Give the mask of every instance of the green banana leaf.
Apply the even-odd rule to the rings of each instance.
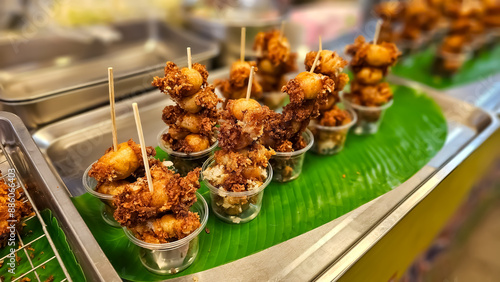
[[[467,84],[486,79],[495,74],[500,72],[500,43],[496,45],[479,51],[473,58],[466,62],[458,72],[450,76],[444,76],[435,74],[433,66],[436,52],[436,46],[432,46],[418,53],[409,56],[400,60],[398,64],[392,68],[392,74],[413,80],[427,85],[437,89],[445,89]]]
[[[86,281],[82,270],[69,246],[64,233],[50,210],[46,209],[41,212],[42,217],[47,226],[47,229],[73,281]],[[36,268],[48,259],[55,255],[47,239],[42,238],[29,245],[32,247],[17,252],[20,259],[16,266],[14,275],[8,272],[8,259],[4,259],[3,265],[0,269],[0,277],[4,277],[6,281],[11,281],[11,278],[18,277],[32,269],[27,257],[28,255]],[[57,282],[66,278],[56,258],[36,269],[40,281],[46,281],[51,275]],[[21,233],[21,237],[24,243],[30,242],[44,234],[40,223],[36,217],[27,221]],[[8,246],[0,250],[0,258],[8,255],[11,247]],[[33,281],[38,281],[33,271],[25,276]]]
[[[396,187],[409,178],[427,163],[443,146],[447,133],[447,124],[438,105],[425,94],[403,86],[394,86],[394,104],[387,112],[379,132],[370,136],[358,136],[349,134],[344,152],[333,156],[320,156],[313,153],[307,153],[302,174],[298,179],[288,183],[272,183],[266,188],[261,212],[253,221],[240,225],[233,225],[224,223],[211,214],[207,225],[209,233],[204,232],[200,233],[200,252],[193,265],[184,271],[173,276],[158,276],[147,271],[141,264],[138,254],[138,250],[125,236],[121,229],[109,227],[100,217],[100,201],[88,194],[73,198],[74,203],[108,258],[123,279],[135,281],[152,281],[194,273],[222,265],[255,253],[304,233],[329,222]],[[208,188],[201,186],[200,193],[209,201]],[[158,158],[163,159],[167,155],[158,148]]]

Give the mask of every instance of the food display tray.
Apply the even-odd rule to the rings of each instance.
[[[218,54],[219,48],[216,42],[200,38],[185,31],[172,28],[159,21],[141,21],[112,25],[106,31],[114,36],[89,38],[84,40],[57,34],[44,34],[31,37],[27,40],[23,36],[8,38],[0,38],[0,66],[0,102],[5,110],[16,113],[30,129],[104,104],[108,98],[107,67],[114,67],[115,95],[117,99],[127,95],[142,93],[151,87],[150,82],[154,76],[163,74],[164,61],[170,60],[181,64],[187,64],[186,47],[191,47],[194,62],[210,64],[210,60]]]
[[[191,281],[198,278],[208,281],[225,279],[244,280],[250,277],[260,280],[310,280],[320,277],[326,273],[330,277],[336,277],[344,272],[386,232],[392,228],[402,216],[417,204],[467,156],[498,128],[498,121],[488,112],[429,88],[393,77],[391,82],[417,88],[425,92],[441,107],[448,127],[448,134],[444,147],[423,167],[417,173],[393,190],[330,222],[303,234],[249,256],[202,272],[173,279],[170,281]],[[85,194],[80,178],[88,165],[100,157],[109,146],[111,138],[111,124],[109,120],[109,107],[104,107],[50,125],[35,132],[33,137],[50,163],[62,178],[73,196]],[[161,119],[161,111],[168,104],[165,95],[155,91],[116,104],[119,141],[136,136],[136,130],[131,111],[131,101],[137,102],[141,111],[141,116],[146,143],[152,145],[157,143],[157,135],[165,126]],[[227,76],[228,70],[211,72],[210,79],[221,78]]]
[[[30,245],[33,241],[33,246],[37,243],[45,240],[55,254],[45,260],[51,263],[56,262],[66,264],[64,281],[71,281],[71,278],[65,275],[78,275],[72,281],[82,281],[86,279],[80,275],[72,273],[69,267],[68,253],[62,254],[63,250],[56,242],[66,240],[73,254],[81,268],[84,272],[88,281],[117,281],[117,275],[106,258],[76,209],[72,204],[70,198],[63,182],[49,167],[45,159],[37,147],[20,118],[11,113],[0,112],[0,169],[3,174],[2,178],[7,177],[9,170],[13,168],[20,187],[27,195],[27,199],[34,208],[35,214],[24,221],[29,229],[33,226],[39,226],[40,236],[33,240],[18,241],[21,247],[17,252],[22,256],[26,254],[20,263],[31,265],[30,275],[35,275],[36,269],[42,266],[40,262],[45,261],[35,256],[33,263],[29,258],[26,249],[31,249]],[[57,230],[59,227],[63,233],[54,234],[47,230]],[[4,263],[1,273],[8,268]],[[22,273],[15,273],[18,279]],[[39,220],[38,224],[33,222]],[[53,221],[53,217],[58,222]],[[49,227],[44,227],[45,223]]]
[[[480,68],[482,64],[488,64],[488,69],[493,70],[496,65],[496,70],[492,74],[483,72],[479,77],[471,73],[464,82],[454,85],[450,85],[445,89],[435,90],[444,93],[445,93],[458,99],[489,111],[500,113],[500,86],[498,82],[500,79],[500,58],[497,56],[488,60],[482,59],[482,63],[475,64],[473,67],[469,67],[468,72],[475,72],[475,68]],[[323,43],[324,48],[336,51],[343,56],[345,46],[352,43],[358,35],[362,35],[366,38],[373,38],[375,29],[376,21],[369,21],[364,27],[364,29],[358,29],[347,33],[333,40]],[[434,88],[419,82],[414,82],[426,88]],[[500,47],[496,46],[493,53],[498,54]],[[496,60],[497,64],[492,64],[491,60]],[[408,77],[403,79],[410,81],[411,79]],[[393,78],[398,75],[392,74]]]

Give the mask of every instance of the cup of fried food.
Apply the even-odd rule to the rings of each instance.
[[[198,253],[198,235],[205,227],[208,217],[208,206],[205,200],[197,191],[200,187],[200,167],[183,176],[172,170],[168,163],[155,160],[145,176],[137,178],[135,182],[128,184],[121,193],[115,196],[113,203],[116,207],[114,218],[119,222],[130,241],[138,247],[141,263],[150,271],[157,274],[174,274],[183,270],[193,263]]]
[[[244,173],[241,176],[246,179],[243,184],[237,179],[233,179],[235,175],[228,171],[228,166],[224,162],[234,162],[229,155],[217,155],[210,157],[205,163],[202,169],[202,173],[203,183],[210,189],[211,205],[212,209],[215,215],[224,222],[236,224],[242,224],[250,221],[258,215],[261,209],[264,190],[271,181],[273,174],[273,170],[269,162],[264,167],[257,163],[244,169]],[[242,154],[252,155],[267,154],[259,151],[267,150],[263,147],[258,145],[258,148],[253,148]],[[269,157],[263,157],[264,160]],[[231,184],[239,182],[239,184]],[[218,162],[215,158],[219,159]]]
[[[331,110],[323,113],[320,119],[311,121],[309,127],[314,137],[314,143],[311,149],[314,152],[321,155],[331,155],[339,153],[343,150],[350,128],[356,124],[357,120],[357,116],[353,109],[342,109],[336,106]]]
[[[396,63],[400,53],[395,44],[391,43],[383,42],[379,44],[366,41],[363,36],[358,36],[353,44],[346,46],[346,53],[351,56],[350,67],[354,75],[354,80],[351,81],[351,88],[349,93],[343,93],[342,99],[347,108],[354,110],[357,115],[357,121],[353,131],[357,135],[367,134],[373,134],[377,132],[382,121],[385,112],[393,103],[393,94],[389,84],[383,81],[392,66]]]
[[[158,136],[159,146],[170,155],[170,159],[179,173],[185,175],[196,167],[201,167],[210,154],[217,146],[217,132],[216,127],[219,116],[217,106],[220,100],[215,93],[215,87],[207,83],[208,73],[205,66],[197,63],[187,68],[179,68],[174,62],[167,62],[164,71],[164,77],[155,77],[151,84],[166,94],[174,101],[176,105],[168,105],[163,110],[162,119],[167,126]]]
[[[183,140],[185,143],[183,150],[173,150],[169,142],[169,132],[171,135],[173,131],[168,127],[160,132],[157,138],[159,147],[169,155],[169,160],[173,163],[174,169],[182,175],[186,175],[190,171],[198,167],[202,167],[205,161],[212,155],[218,144],[216,137],[211,137],[210,139],[194,134],[187,135]]]
[[[377,133],[384,116],[385,112],[388,108],[392,106],[393,102],[392,96],[387,102],[379,104],[364,104],[359,101],[358,97],[350,94],[343,94],[342,97],[344,104],[345,102],[346,107],[354,111],[357,117],[356,123],[353,128],[353,133],[360,135],[366,135],[373,134]]]
[[[157,274],[175,274],[187,268],[193,263],[197,256],[199,249],[199,234],[205,228],[208,218],[209,211],[207,203],[203,197],[196,191],[197,200],[192,206],[186,216],[179,217],[169,213],[154,219],[130,229],[124,227],[123,229],[128,239],[135,245],[139,247],[140,260],[145,267],[150,271]]]
[[[304,161],[306,153],[313,146],[314,142],[314,138],[313,134],[309,129],[305,129],[302,133],[302,139],[304,143],[304,147],[300,149],[292,151],[276,151],[275,155],[271,157],[270,162],[273,168],[273,181],[282,182],[288,182],[293,180],[299,177],[302,171]]]
[[[126,185],[134,182],[136,178],[144,174],[144,166],[140,146],[131,139],[129,141],[118,144],[116,152],[113,147],[108,149],[102,157],[87,168],[83,176],[82,181],[84,187],[88,193],[102,201],[103,205],[101,209],[101,214],[104,221],[111,226],[120,228],[120,224],[114,219],[113,214],[116,207],[113,202],[114,197],[119,194],[125,189]],[[148,158],[152,158],[156,153],[152,147],[147,147]]]
[[[468,43],[466,38],[462,36],[458,35],[452,35],[446,37],[443,41],[442,45],[437,49],[434,65],[434,72],[439,75],[443,76],[452,75],[456,73],[464,64],[467,61],[472,57],[473,53],[473,49],[469,46],[467,46]]]

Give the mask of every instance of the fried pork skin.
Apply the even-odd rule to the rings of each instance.
[[[196,190],[200,187],[199,178],[201,169],[199,168],[189,172],[187,176],[181,177],[163,165],[159,164],[151,167],[151,173],[153,184],[153,192],[150,193],[146,177],[138,178],[136,182],[127,185],[124,191],[115,197],[114,203],[117,208],[114,214],[115,219],[122,225],[130,228],[154,218],[159,214],[165,212],[172,212],[177,215],[181,216],[186,214],[191,206],[196,202]]]
[[[95,163],[94,163],[89,171],[89,176],[94,178],[99,182],[112,182],[118,180],[122,180],[130,176],[143,165],[142,155],[140,145],[136,143],[131,139],[129,141],[118,144],[118,148],[116,152],[114,151],[113,147],[108,148],[103,156]],[[154,156],[156,153],[152,147],[147,147],[147,152],[148,156]]]
[[[147,221],[132,228],[131,229],[138,239],[148,243],[154,243],[158,244],[163,243],[167,243],[182,239],[193,232],[201,226],[199,214],[188,211],[185,215],[179,216],[172,214],[166,214],[158,218]]]

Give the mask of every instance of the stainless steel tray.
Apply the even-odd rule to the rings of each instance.
[[[6,175],[9,168],[15,168],[16,173],[20,180],[22,189],[27,188],[31,204],[39,210],[50,209],[58,221],[65,234],[69,244],[84,272],[88,281],[119,281],[120,279],[105,256],[72,203],[62,181],[52,172],[44,158],[32,139],[28,131],[19,118],[11,113],[0,112],[0,168]],[[30,242],[22,242],[28,246]],[[36,220],[38,216],[35,216],[32,220]],[[43,236],[50,238],[47,234]]]
[[[430,162],[411,178],[397,188],[351,212],[318,228],[258,253],[225,265],[195,274],[173,279],[173,281],[192,281],[195,276],[202,281],[229,280],[245,281],[250,277],[257,281],[271,280],[302,281],[314,279],[333,266],[334,274],[327,277],[336,277],[349,267],[387,231],[391,229],[398,221],[390,216],[402,217],[453,170],[466,157],[499,127],[498,122],[490,113],[464,102],[424,87],[416,86],[426,91],[442,108],[448,124],[449,132],[445,146]],[[108,106],[48,126],[37,131],[33,137],[49,161],[61,176],[73,196],[85,193],[80,180],[84,170],[110,146],[111,135]],[[153,91],[132,99],[139,104],[147,144],[155,145],[158,132],[165,127],[160,117],[162,110],[169,101],[166,96],[157,91]],[[117,115],[118,137],[121,142],[137,135],[129,99],[117,104]],[[227,71],[212,72],[210,79],[227,76]],[[409,83],[395,78],[394,83],[407,84]],[[359,248],[354,253],[350,250],[355,247]]]
[[[95,38],[89,42],[51,34],[38,36],[27,40],[12,38],[0,39],[0,101],[5,110],[13,112],[20,116],[30,129],[100,105],[107,101],[107,67],[113,67],[115,76],[115,94],[117,98],[140,93],[151,88],[150,82],[155,75],[161,75],[165,62],[169,60],[186,65],[186,47],[192,47],[193,61],[210,65],[210,59],[218,55],[218,45],[214,42],[201,39],[184,31],[172,28],[159,21],[125,23],[109,27],[118,37],[110,41]]]

